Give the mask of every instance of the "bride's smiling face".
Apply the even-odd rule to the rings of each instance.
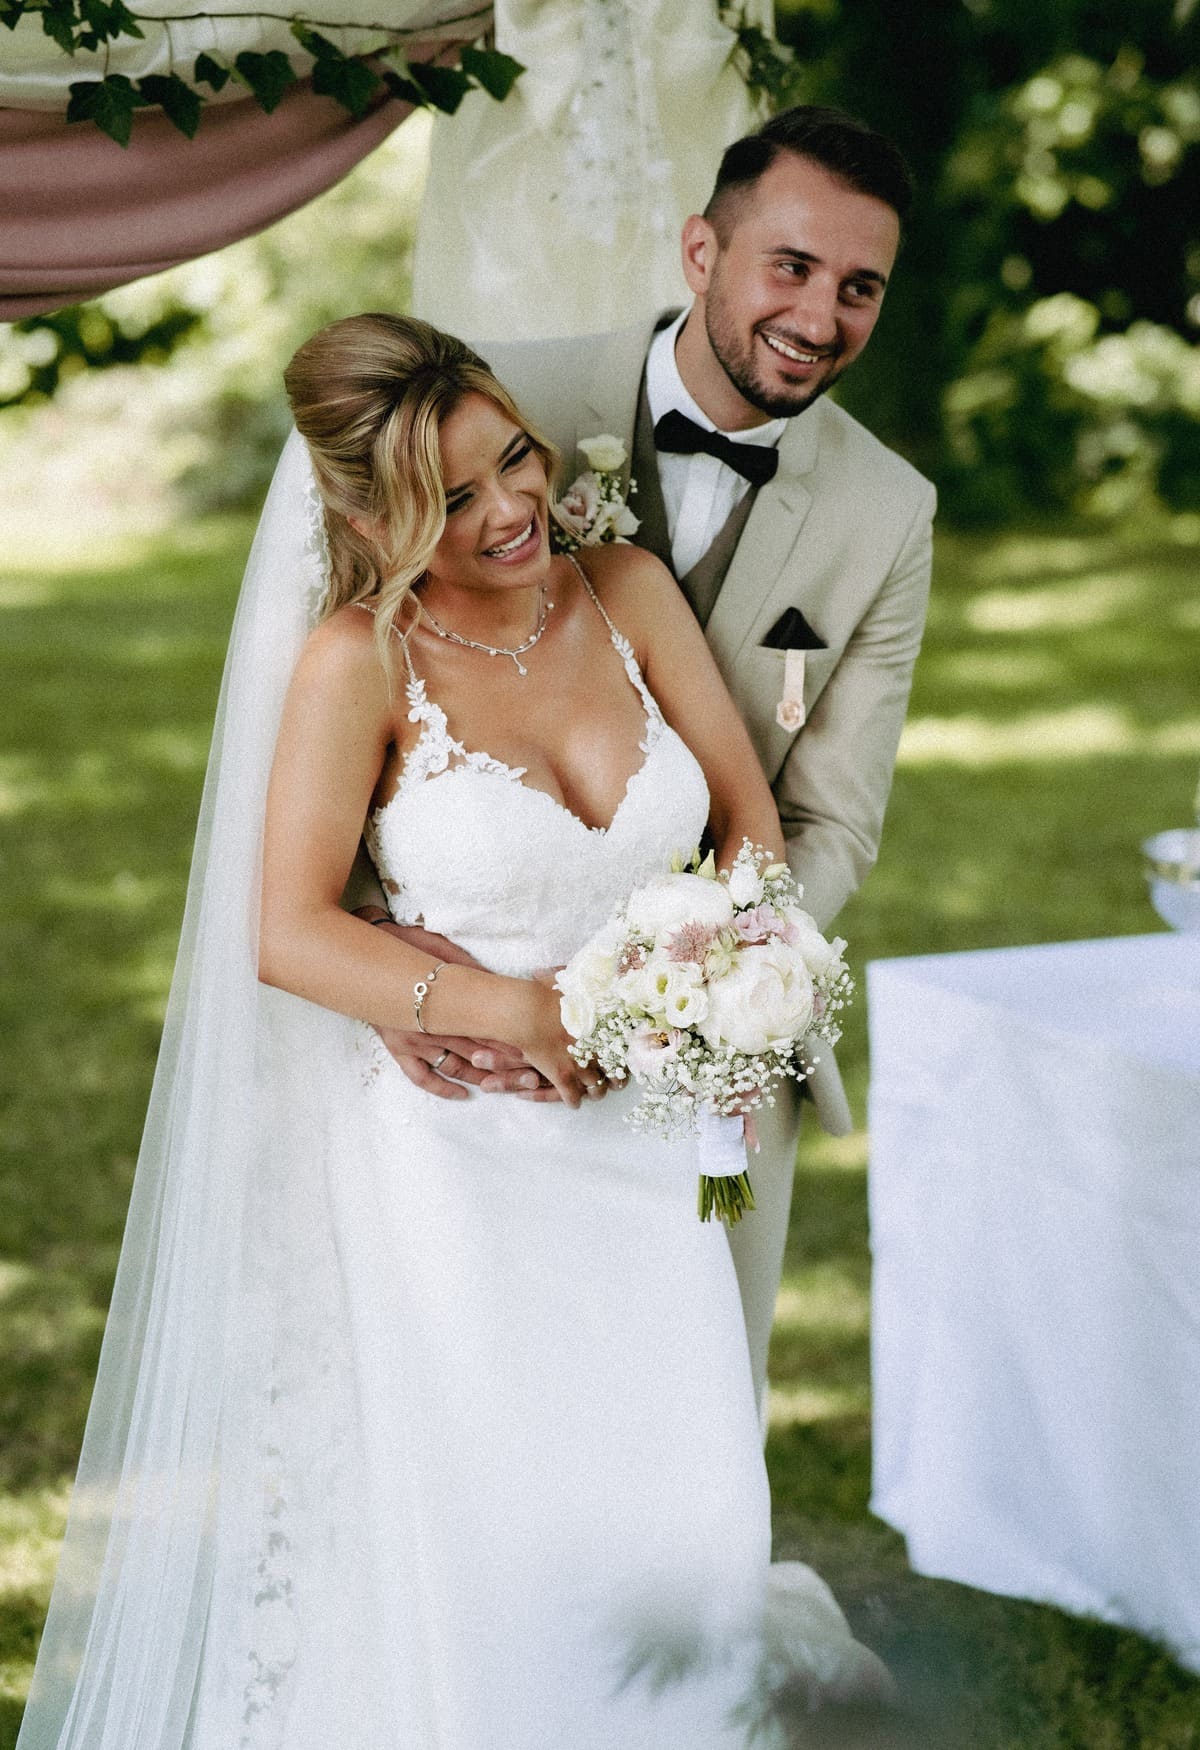
[[[428,583],[477,590],[505,590],[542,583],[549,565],[548,486],[544,463],[525,432],[498,405],[480,393],[468,393],[442,422],[439,431],[442,472],[446,498],[446,525],[426,572]]]

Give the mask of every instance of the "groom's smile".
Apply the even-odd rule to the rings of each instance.
[[[830,387],[865,347],[875,324],[899,242],[898,215],[885,201],[858,191],[812,160],[784,151],[750,188],[730,191],[708,218],[689,218],[684,231],[684,270],[697,303],[678,340],[677,361],[687,387],[720,430],[748,429],[768,418],[795,416]]]

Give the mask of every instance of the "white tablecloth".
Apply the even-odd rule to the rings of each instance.
[[[916,1571],[1121,1622],[1168,1643],[1183,1663],[1200,1672],[1200,935],[1153,936],[874,962],[868,970],[872,1075],[870,1201],[873,1254],[874,1512],[905,1534]]]

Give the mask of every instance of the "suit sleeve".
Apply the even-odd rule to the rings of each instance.
[[[774,786],[791,869],[804,888],[804,903],[824,930],[864,879],[875,862],[928,601],[931,561],[931,524],[936,501],[934,490],[927,486],[888,575],[856,629],[786,759]]]

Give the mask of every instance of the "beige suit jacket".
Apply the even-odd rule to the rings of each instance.
[[[790,865],[804,888],[805,904],[825,929],[871,868],[876,855],[928,599],[935,490],[921,475],[834,403],[823,397],[785,428],[776,478],[759,491],[707,625],[707,639],[750,732],[779,807]],[[480,349],[527,416],[561,450],[565,480],[576,473],[578,440],[604,432],[619,436],[631,455],[639,390],[651,331],[643,327],[604,336],[536,343],[488,344]],[[826,646],[805,655],[805,726],[791,734],[776,723],[786,655],[761,641],[787,608],[796,607]],[[818,1066],[811,1088],[821,1124],[837,1133],[850,1127],[850,1116],[832,1056]]]

